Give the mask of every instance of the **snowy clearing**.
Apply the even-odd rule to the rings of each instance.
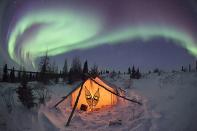
[[[0,111],[0,130],[5,131],[59,131],[88,130],[107,130],[112,131],[116,130],[131,131],[186,131],[196,131],[197,129],[196,123],[197,119],[197,94],[196,96],[197,88],[197,73],[195,72],[188,73],[176,72],[172,73],[162,73],[161,75],[155,74],[144,75],[142,79],[130,81],[128,75],[122,75],[113,79],[106,76],[104,79],[117,86],[125,89],[127,98],[134,98],[143,102],[142,106],[123,100],[120,101],[117,105],[90,112],[85,112],[76,110],[72,119],[69,127],[65,127],[68,116],[70,115],[71,109],[68,103],[63,103],[58,109],[52,108],[62,97],[67,95],[72,89],[68,84],[61,83],[48,86],[50,95],[50,99],[47,101],[46,106],[42,105],[29,111],[22,106],[18,99],[15,91],[19,84],[0,83],[0,102],[1,106]],[[33,87],[36,83],[34,82],[28,84]]]

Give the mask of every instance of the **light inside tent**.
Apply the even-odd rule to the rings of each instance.
[[[89,79],[85,81],[81,94],[79,98],[78,104],[77,105],[77,109],[80,109],[82,105],[86,105],[87,106],[87,110],[92,110],[104,107],[104,106],[108,106],[115,105],[117,102],[117,96],[108,91],[99,85],[97,84],[98,83],[107,88],[109,90],[115,93],[116,93],[115,89],[109,86],[103,82],[100,78],[96,77],[95,79],[96,83],[93,81]],[[72,107],[74,106],[76,99],[80,90],[80,88],[77,89],[77,90],[72,93],[72,98],[71,103]]]

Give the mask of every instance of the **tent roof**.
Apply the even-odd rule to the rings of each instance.
[[[79,88],[83,81],[80,81],[76,83],[72,86],[71,85],[71,89],[66,96],[61,97],[64,98],[65,98],[70,95],[76,90]]]
[[[116,89],[115,90],[119,88],[120,87],[118,87],[115,85],[109,82],[102,78],[98,76],[96,76],[100,79],[106,84],[112,88]]]
[[[114,85],[110,83],[98,76],[94,78],[94,79],[98,78],[102,81],[107,85],[112,88],[116,91],[117,94],[118,92],[118,88]],[[71,95],[74,91],[78,89],[83,82],[84,81],[79,81],[81,82],[78,82],[70,88],[72,88],[72,89],[68,94],[67,96]],[[89,77],[86,81],[89,80],[91,80],[92,81]],[[104,86],[104,85],[103,84],[103,86]],[[64,97],[63,96],[63,98],[64,98]]]

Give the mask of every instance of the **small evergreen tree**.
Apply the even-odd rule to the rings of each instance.
[[[73,82],[76,81],[80,80],[82,77],[81,60],[80,62],[80,59],[77,57],[75,57],[72,62],[71,67],[69,72],[69,76],[70,78],[68,79],[72,79]]]
[[[141,78],[141,74],[139,70],[139,67],[136,72],[135,77],[136,79],[140,79]]]
[[[35,74],[32,74],[32,81],[35,81]]]
[[[109,72],[110,71],[106,70],[106,74],[109,74]]]
[[[130,79],[133,78],[135,78],[136,73],[135,68],[133,65],[132,70],[130,75]]]
[[[54,60],[50,70],[50,73],[55,73],[56,66],[56,62]]]
[[[191,72],[191,65],[189,63],[188,71]]]
[[[111,76],[110,77],[114,80],[116,79],[114,78],[118,75],[117,74],[114,69],[110,74]]]
[[[64,80],[67,76],[68,74],[68,67],[67,60],[66,58],[64,64],[63,69],[63,73],[62,71],[63,75]]]
[[[86,60],[83,67],[83,74],[88,73],[88,64],[87,60]]]
[[[29,81],[32,81],[32,76],[33,78],[31,71],[29,74]]]
[[[82,79],[86,79],[87,78],[86,75],[89,71],[88,70],[88,64],[87,59],[84,64],[83,69]]]
[[[56,66],[54,72],[55,70],[54,74],[55,72],[55,83],[58,83],[59,81],[58,68],[58,66]]]
[[[68,84],[72,84],[74,81],[72,68],[70,68],[68,75]]]
[[[100,74],[99,73],[98,67],[95,63],[94,66],[91,68],[90,73],[93,77],[95,77]]]
[[[75,57],[72,62],[71,69],[72,67],[73,72],[78,73],[82,73],[81,65],[81,61],[80,61],[79,57]]]
[[[3,82],[8,82],[8,73],[7,64],[5,64],[3,70]]]
[[[159,73],[161,71],[157,68],[156,67],[153,71],[153,73]]]
[[[48,56],[47,51],[45,56],[41,58],[41,60],[39,64],[39,71],[40,69],[39,79],[42,83],[47,84],[49,80],[49,75],[48,77],[47,73],[51,72],[50,61],[49,57]]]
[[[118,78],[120,78],[121,72],[119,69],[118,74]]]
[[[58,71],[58,68],[55,61],[53,61],[53,64],[51,66],[51,70],[50,70],[48,75],[49,79],[53,79],[56,83],[56,78],[58,73],[57,69]]]
[[[182,65],[181,70],[182,72],[186,72],[186,70]]]
[[[197,59],[196,61],[196,72],[197,70]]]
[[[18,71],[17,81],[20,82],[21,80],[21,71]]]
[[[128,70],[128,74],[131,74],[131,68],[129,66]]]
[[[39,73],[37,71],[35,75],[35,80],[38,81],[39,77]]]
[[[14,66],[10,72],[10,82],[14,83],[15,81],[15,71]]]
[[[22,66],[20,66],[20,68],[17,74],[17,81],[20,82],[21,82],[21,79],[22,73],[21,73],[23,69],[22,70]]]
[[[118,72],[119,76],[121,73],[119,70]]]
[[[17,90],[18,97],[21,102],[25,107],[29,109],[33,107],[34,107],[35,104],[34,101],[35,98],[34,98],[32,89],[27,85],[27,76],[25,71],[23,71],[22,80],[20,85]]]

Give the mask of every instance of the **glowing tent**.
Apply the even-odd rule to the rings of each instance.
[[[119,93],[116,87],[107,85],[104,81],[100,79],[102,78],[97,77],[95,78],[91,78],[95,80],[94,81],[90,79],[90,78],[85,81],[82,86],[83,86],[83,88],[81,92],[81,94],[79,98],[78,103],[76,108],[81,110],[82,106],[86,106],[87,108],[87,110],[89,110],[101,108],[105,106],[109,106],[114,105],[116,104],[118,100],[117,96],[111,93],[112,92],[117,94],[118,93]],[[72,106],[73,107],[78,95],[80,90],[80,85],[72,94],[71,104]],[[105,88],[102,87],[101,86],[101,85],[105,87]],[[107,91],[110,90],[111,92]],[[106,88],[107,88],[107,90],[105,89]]]
[[[71,90],[70,93],[57,103],[54,106],[55,108],[66,99],[70,96],[71,96],[71,105],[73,108],[67,121],[66,126],[69,126],[69,124],[74,113],[75,109],[78,109],[86,111],[86,110],[91,111],[95,109],[98,109],[106,106],[110,106],[114,105],[118,103],[118,98],[121,98],[125,100],[130,101],[137,104],[142,105],[142,103],[137,101],[138,100],[130,99],[126,98],[123,94],[122,91],[124,91],[120,88],[117,88],[116,86],[109,84],[103,80],[99,77],[97,77],[93,78],[92,76],[88,74],[83,74],[88,78],[82,82],[78,85],[72,88],[72,92]]]

